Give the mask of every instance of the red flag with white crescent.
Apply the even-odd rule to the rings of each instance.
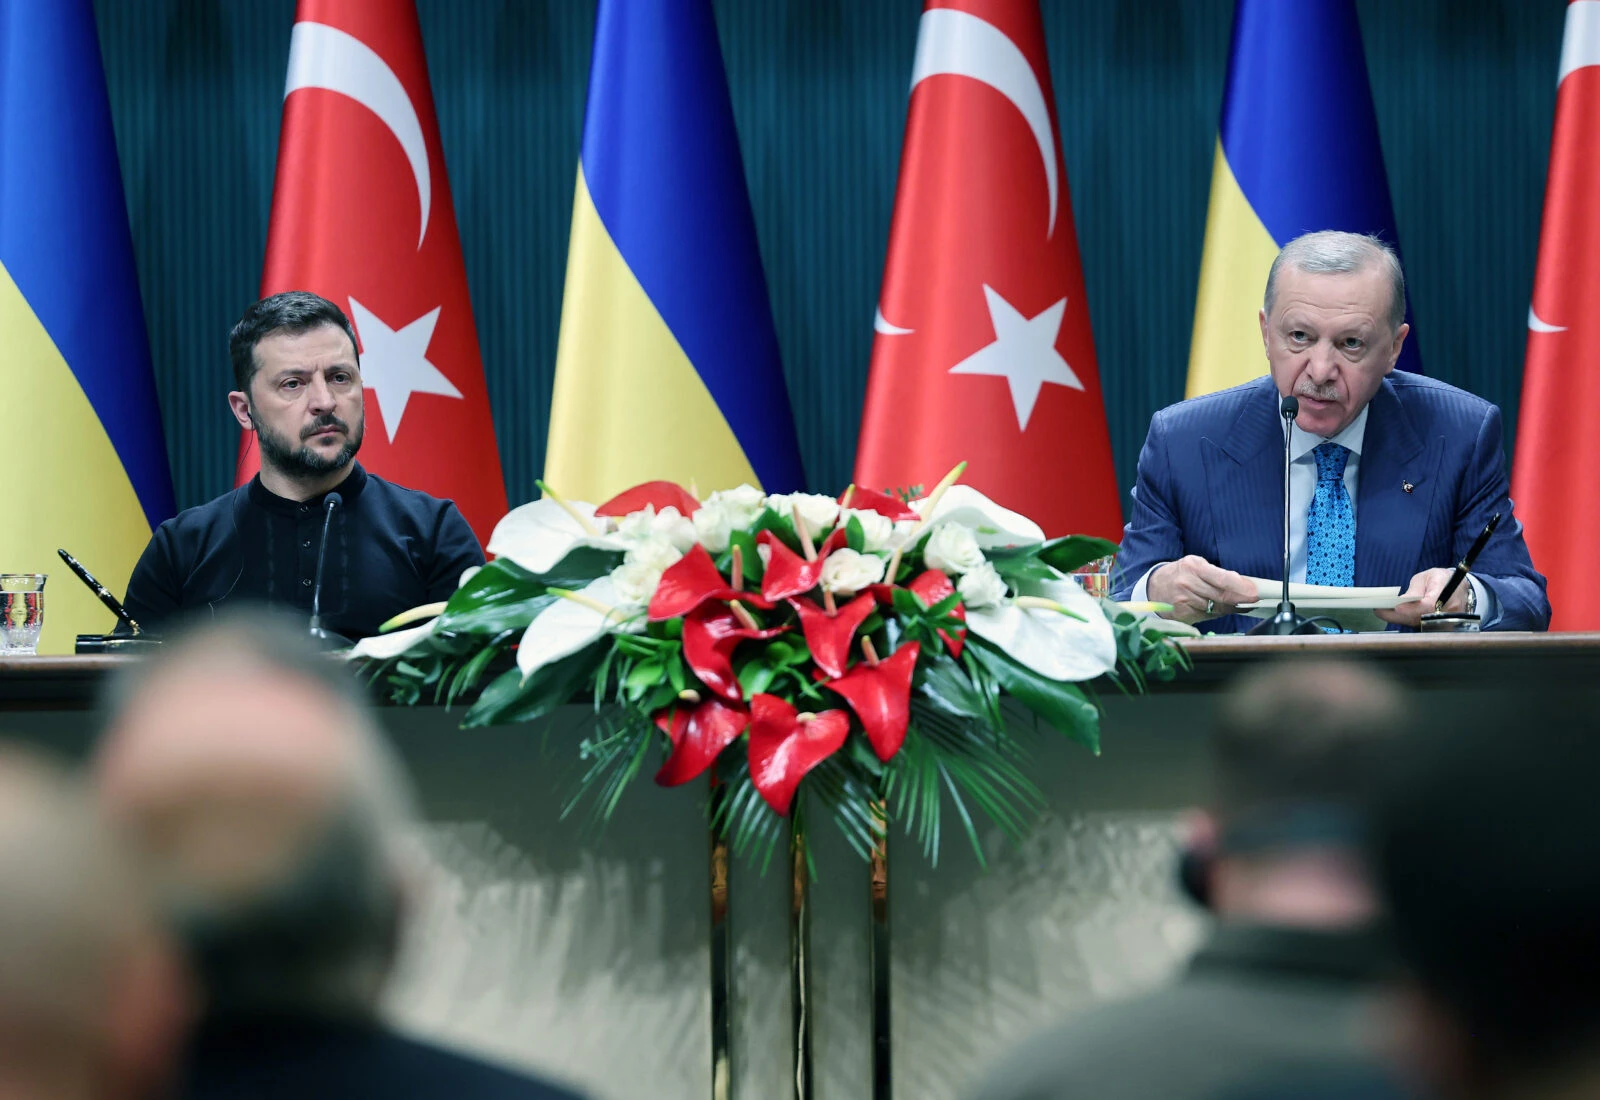
[[[367,431],[358,458],[368,470],[399,484],[454,500],[482,543],[507,509],[507,500],[414,0],[299,0],[290,50],[278,163],[261,295],[309,289],[344,308],[358,332]],[[256,435],[246,431],[241,440],[237,481],[242,484],[259,469]]]
[[[1554,127],[1536,273],[1528,320],[1529,332],[1511,492],[1534,565],[1547,576],[1553,630],[1600,630],[1600,205],[1593,200],[1600,183],[1600,1],[1576,0],[1568,6],[1558,82]]]
[[[1121,512],[1037,0],[927,0],[919,29],[908,118],[856,466],[856,483],[878,490],[930,489],[958,461],[970,461],[964,480],[1005,506],[1031,516],[1052,536],[1078,532],[1114,538],[1120,536]]]

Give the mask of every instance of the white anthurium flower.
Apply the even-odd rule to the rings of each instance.
[[[962,574],[986,562],[977,538],[971,530],[957,522],[940,522],[929,537],[923,549],[924,558],[928,567],[951,575]]]
[[[416,627],[375,635],[361,639],[345,654],[347,659],[365,658],[383,660],[399,656],[422,642],[432,634],[436,620],[431,620]]]
[[[912,501],[909,506],[928,522],[953,522],[970,529],[974,534],[979,545],[984,548],[1035,544],[1045,541],[1044,531],[1028,517],[1004,508],[970,486],[957,484],[950,487],[939,500],[931,516],[926,513],[928,498]]]
[[[594,528],[594,532],[588,531],[557,501],[547,497],[518,507],[507,514],[496,526],[487,547],[488,553],[506,559],[536,574],[547,573],[574,549],[584,546],[615,550],[627,550],[627,542],[617,534],[606,532],[606,519],[594,517],[594,505],[582,502],[568,502],[570,507],[585,518]]]
[[[969,610],[997,606],[1007,595],[1006,583],[990,563],[985,561],[976,567],[967,571],[960,577],[957,588],[964,606]]]
[[[868,552],[887,552],[893,549],[891,542],[896,532],[896,525],[894,521],[876,511],[849,509],[843,509],[840,521],[843,525],[853,518],[860,524],[863,535],[863,547]],[[908,521],[907,528],[912,525]]]
[[[767,505],[781,516],[792,521],[793,513],[797,507],[812,536],[817,537],[832,529],[840,515],[840,506],[834,498],[818,494],[796,493],[792,494],[775,494],[767,498]]]
[[[702,505],[711,504],[719,506],[726,514],[729,524],[734,529],[744,529],[754,523],[767,505],[767,499],[760,490],[748,484],[743,484],[733,489],[713,492]]]
[[[624,602],[611,576],[607,575],[592,582],[579,592],[557,598],[537,615],[528,626],[518,648],[517,663],[525,679],[544,666],[584,649],[607,634],[621,632],[636,633],[644,629],[643,604]]]
[[[842,547],[831,552],[824,561],[819,582],[824,590],[843,595],[851,595],[883,579],[886,565],[885,560],[873,554],[864,554]]]
[[[892,532],[886,545],[887,550],[909,550],[920,535],[921,529],[920,521],[910,520],[894,521]]]
[[[623,538],[631,542],[650,540],[670,543],[681,553],[693,546],[697,540],[695,526],[689,518],[682,515],[675,506],[669,506],[657,512],[653,505],[647,505],[644,509],[627,514],[619,523],[618,532]]]
[[[712,554],[718,554],[727,549],[735,525],[732,521],[730,507],[716,500],[713,493],[713,499],[703,503],[692,518],[693,528],[698,541]]]
[[[1025,596],[1049,600],[1073,614],[1039,606],[1019,606],[1017,600],[1005,600],[995,606],[967,609],[966,622],[970,630],[1006,653],[1012,659],[1047,678],[1068,682],[1086,681],[1115,668],[1117,643],[1110,623],[1096,600],[1069,578],[1024,583]]]

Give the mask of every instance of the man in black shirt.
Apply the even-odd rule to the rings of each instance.
[[[325,509],[332,493],[340,498],[330,520],[320,608],[326,629],[353,639],[375,634],[380,623],[409,607],[444,600],[457,588],[463,571],[486,560],[475,536],[454,504],[391,483],[365,471],[355,460],[364,432],[363,392],[354,327],[336,304],[309,292],[286,292],[253,303],[231,331],[230,352],[237,389],[227,396],[240,427],[257,435],[262,469],[249,483],[160,525],[129,580],[125,606],[144,629],[157,633],[170,617],[233,600],[267,602],[310,612]]]

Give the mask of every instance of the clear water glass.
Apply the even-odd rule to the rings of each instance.
[[[1109,598],[1111,587],[1111,571],[1115,559],[1113,554],[1085,563],[1070,575],[1084,590],[1089,595],[1098,599]]]
[[[43,621],[43,591],[47,578],[47,574],[0,574],[0,656],[35,655]]]

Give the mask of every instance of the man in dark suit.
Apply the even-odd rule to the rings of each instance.
[[[1503,516],[1497,532],[1444,610],[1477,612],[1485,629],[1543,630],[1551,617],[1543,578],[1533,567],[1509,499],[1499,408],[1458,388],[1393,369],[1407,335],[1403,273],[1394,252],[1376,238],[1327,230],[1302,236],[1283,248],[1269,273],[1260,325],[1271,373],[1247,384],[1170,406],[1154,416],[1139,462],[1132,512],[1120,551],[1114,596],[1172,604],[1171,616],[1216,632],[1246,629],[1252,622],[1233,611],[1258,596],[1246,577],[1278,578],[1282,565],[1283,437],[1280,398],[1292,394],[1300,401],[1291,439],[1291,579],[1337,586],[1401,587],[1408,600],[1380,617],[1409,628],[1433,608],[1452,570],[1495,512]]]
[[[1072,1100],[1083,1096],[1128,1100],[1380,1100],[1395,1093],[1373,1048],[1379,990],[1389,962],[1376,928],[1377,902],[1359,856],[1365,790],[1409,716],[1397,685],[1374,671],[1345,663],[1301,660],[1256,670],[1234,688],[1220,710],[1212,746],[1218,793],[1211,812],[1199,818],[1184,869],[1184,881],[1218,916],[1214,931],[1179,980],[1165,990],[1082,1012],[1028,1042],[998,1063],[976,1094],[981,1100]]]
[[[237,1100],[271,1097],[489,1098],[493,1100],[572,1100],[572,1095],[510,1070],[400,1035],[381,1024],[377,1008],[401,938],[405,868],[401,848],[412,823],[405,779],[348,676],[307,648],[305,634],[276,621],[224,617],[165,647],[118,683],[94,767],[96,789],[110,815],[124,826],[156,874],[161,901],[182,940],[202,991],[206,1011],[189,1056],[183,1096]]]

